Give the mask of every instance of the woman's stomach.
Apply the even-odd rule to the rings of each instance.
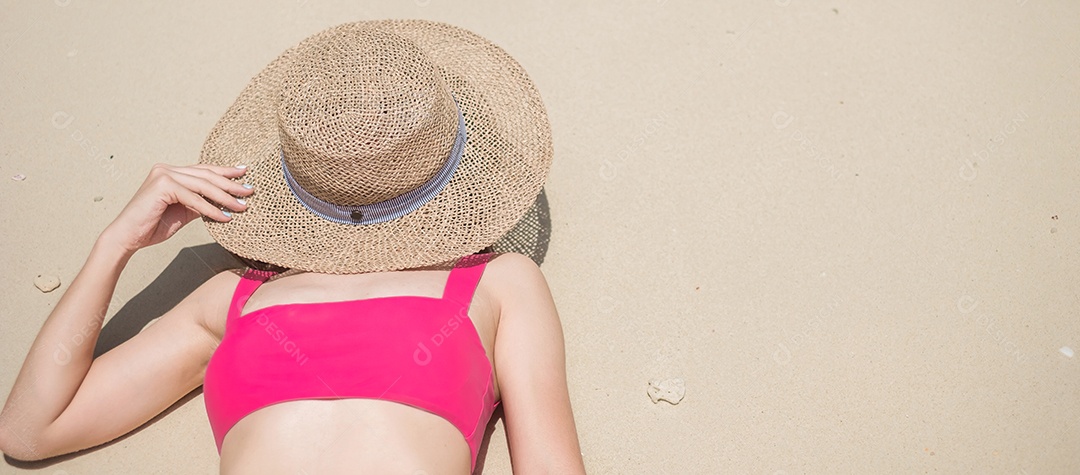
[[[313,399],[282,402],[261,408],[247,415],[232,427],[222,442],[220,467],[222,475],[253,474],[344,474],[365,473],[423,475],[470,473],[471,453],[463,434],[450,422],[425,410],[395,402],[373,399]]]

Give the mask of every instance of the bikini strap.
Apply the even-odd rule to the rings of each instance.
[[[262,271],[249,268],[242,276],[234,292],[227,316],[227,321],[231,321],[239,317],[244,306],[250,297],[260,285],[271,278],[276,273],[269,271]]]
[[[496,254],[490,253],[468,255],[460,258],[450,272],[442,299],[455,301],[467,309],[470,304],[477,285],[483,274],[486,264]]]

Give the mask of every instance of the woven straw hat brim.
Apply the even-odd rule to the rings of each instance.
[[[377,27],[409,39],[429,55],[452,92],[465,119],[468,139],[458,168],[445,188],[433,199],[407,215],[384,223],[361,225],[337,224],[315,215],[296,199],[286,184],[281,166],[276,105],[283,72],[289,65],[299,45],[283,53],[253,79],[211,131],[203,147],[200,162],[228,166],[246,164],[249,170],[239,181],[252,184],[255,192],[247,199],[248,207],[225,224],[204,218],[209,233],[224,248],[246,258],[304,271],[339,274],[397,270],[446,262],[492,245],[512,228],[532,206],[545,181],[552,157],[550,126],[539,94],[522,67],[498,46],[472,32],[446,24],[417,20],[385,20],[338,25],[304,40],[301,45],[341,29]]]

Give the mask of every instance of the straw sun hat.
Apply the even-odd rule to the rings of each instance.
[[[200,163],[249,167],[239,180],[253,185],[255,193],[247,198],[248,208],[225,223],[203,218],[210,233],[224,248],[242,257],[289,268],[325,273],[354,273],[395,270],[446,262],[496,244],[533,206],[546,178],[552,156],[550,126],[539,94],[523,68],[498,46],[466,29],[420,20],[356,22],[333,27],[308,38],[281,54],[252,80],[212,130],[203,147]]]

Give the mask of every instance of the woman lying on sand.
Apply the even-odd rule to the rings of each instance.
[[[201,385],[224,473],[469,473],[476,467],[478,451],[493,410],[501,403],[515,473],[584,473],[567,389],[561,324],[544,278],[534,261],[520,254],[473,254],[500,239],[531,207],[546,177],[552,154],[549,124],[538,93],[520,65],[491,42],[458,27],[422,21],[374,21],[341,25],[312,36],[284,53],[255,77],[210,133],[197,166],[156,165],[130,202],[100,235],[85,264],[42,327],[23,366],[0,417],[0,450],[16,459],[38,460],[102,444],[137,428]],[[50,350],[92,324],[94,340],[121,272],[136,250],[164,241],[199,215],[222,247],[253,264],[247,271],[218,273],[136,336],[94,360],[92,344],[79,345],[61,365]]]

